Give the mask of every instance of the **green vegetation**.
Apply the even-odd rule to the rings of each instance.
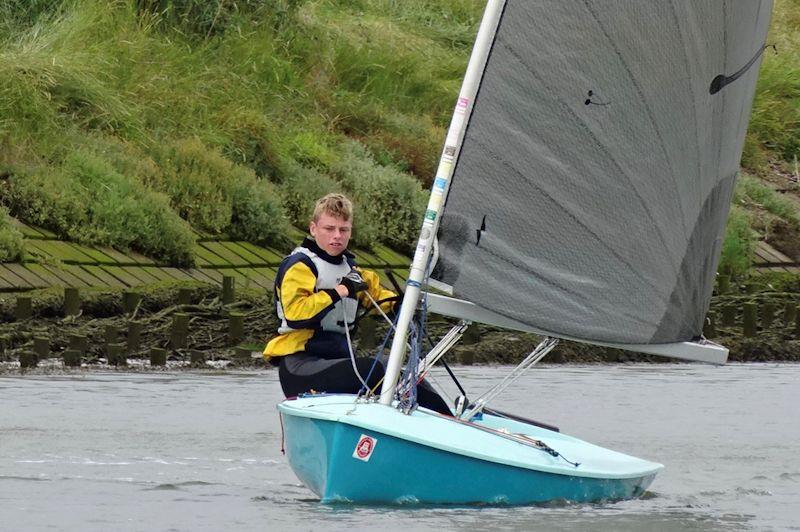
[[[134,249],[173,264],[187,263],[194,238],[183,220],[198,230],[268,244],[280,244],[288,222],[305,226],[310,202],[324,192],[344,189],[360,203],[355,237],[360,246],[383,242],[406,250],[421,219],[421,183],[429,183],[484,3],[478,0],[372,0],[350,1],[316,0],[146,0],[105,2],[98,0],[12,0],[0,6],[0,170],[9,175],[0,200],[16,217],[49,228],[64,238]]]
[[[768,171],[768,163],[772,160],[794,163],[800,155],[800,4],[795,0],[776,0],[773,8],[772,23],[767,43],[775,46],[775,51],[771,48],[765,50],[742,163],[745,168],[757,174]]]
[[[68,239],[134,249],[172,264],[189,264],[195,236],[191,229],[285,248],[286,225],[306,226],[314,198],[338,189],[352,195],[358,205],[354,242],[362,247],[382,243],[410,252],[424,206],[424,190],[429,186],[485,0],[10,0],[0,3],[0,174],[0,203],[18,218],[47,228]],[[776,0],[769,42],[779,51],[766,50],[742,164],[753,175],[764,175],[776,166],[792,173],[800,150],[800,9],[797,0]],[[778,222],[800,231],[796,209],[745,176],[739,183],[721,265],[733,272],[745,272],[753,254],[753,229],[767,232]],[[6,224],[0,226],[0,256],[19,257],[16,233]]]
[[[741,207],[734,205],[731,209],[728,220],[718,271],[724,272],[735,278],[744,277],[749,271],[752,264],[756,243],[755,234],[752,229],[748,215]]]
[[[0,262],[11,262],[19,260],[24,254],[23,238],[21,233],[12,225],[11,220],[8,215],[8,211],[4,207],[0,206]]]

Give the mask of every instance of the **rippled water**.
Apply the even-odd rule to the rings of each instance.
[[[617,450],[666,464],[644,499],[612,504],[551,507],[365,507],[319,504],[294,476],[280,450],[281,431],[275,405],[281,398],[275,370],[255,373],[78,373],[55,376],[0,377],[0,530],[357,530],[378,527],[387,530],[589,530],[800,530],[800,417],[797,406],[800,395],[800,365],[759,364],[716,367],[693,365],[542,366],[531,371],[506,393],[502,408],[561,426],[562,431]],[[468,367],[457,371],[473,397],[502,377],[509,368]]]

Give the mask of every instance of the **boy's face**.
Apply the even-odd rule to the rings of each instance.
[[[316,222],[312,221],[309,228],[311,234],[314,238],[317,245],[331,256],[339,256],[347,249],[352,229],[352,222],[323,212]]]

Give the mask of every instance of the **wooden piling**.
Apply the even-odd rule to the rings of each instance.
[[[15,317],[17,321],[21,321],[32,318],[32,298],[29,296],[18,296],[16,299]]]
[[[250,348],[241,346],[239,346],[234,349],[234,353],[233,358],[235,363],[239,365],[244,365],[248,364],[252,361],[251,352],[252,352]]]
[[[206,358],[205,353],[202,351],[194,349],[190,351],[190,364],[194,367],[205,367]]]
[[[730,304],[722,306],[721,321],[721,325],[725,327],[729,327],[734,326],[736,322],[737,312],[737,308],[734,304]]]
[[[141,341],[141,335],[143,324],[141,321],[132,320],[128,322],[127,347],[127,353],[133,353],[139,350]]]
[[[21,369],[30,368],[35,368],[38,364],[38,358],[36,353],[31,351],[25,351],[20,354],[19,359]]]
[[[231,276],[223,276],[222,293],[222,304],[228,304],[233,303],[235,299],[235,278]]]
[[[78,334],[70,334],[68,342],[69,349],[79,351],[82,355],[86,353],[88,349],[88,340],[87,336]]]
[[[142,297],[140,293],[133,291],[123,291],[123,310],[126,314],[130,314],[136,309],[140,302]]]
[[[192,295],[193,291],[189,288],[180,288],[178,291],[178,305],[187,305],[191,303],[192,299]]]
[[[763,330],[771,328],[773,324],[775,316],[776,310],[776,306],[774,302],[768,301],[763,304],[762,309],[761,325]]]
[[[743,335],[746,337],[755,337],[757,332],[757,304],[752,302],[743,304]]]
[[[106,345],[117,343],[121,334],[119,327],[112,325],[106,325],[105,330],[105,341]]]
[[[228,340],[228,345],[233,346],[237,345],[243,337],[244,323],[244,313],[231,312],[229,315]]]
[[[461,349],[459,353],[459,362],[464,365],[474,365],[475,354],[474,350],[470,348],[466,349]]]
[[[795,309],[795,336],[799,338],[800,338],[800,306],[796,306]]]
[[[730,290],[730,275],[717,275],[717,294],[727,294]]]
[[[466,330],[463,334],[461,338],[461,345],[472,345],[478,343],[480,339],[481,334],[480,333],[479,326],[474,323],[468,326]]]
[[[167,350],[160,348],[152,348],[150,351],[150,362],[151,366],[165,366],[167,361]]]
[[[797,313],[797,305],[793,302],[787,302],[785,305],[783,317],[784,327],[789,328],[793,325],[796,319]]]
[[[171,346],[173,350],[183,348],[185,348],[187,344],[190,316],[186,313],[174,313],[173,318],[171,336]]]
[[[106,348],[108,364],[118,366],[127,366],[127,361],[124,350],[126,344],[120,343],[107,344]]]
[[[47,337],[41,336],[39,337],[34,337],[33,342],[33,350],[36,354],[39,360],[44,360],[50,357],[50,339]]]
[[[716,317],[713,312],[709,312],[706,317],[704,324],[703,331],[703,336],[708,339],[716,337]]]
[[[73,287],[66,287],[64,290],[64,297],[63,310],[64,316],[73,316],[79,314],[81,305],[80,294],[79,288]]]
[[[82,354],[80,351],[73,349],[67,349],[62,354],[64,365],[68,367],[81,367],[81,362]]]

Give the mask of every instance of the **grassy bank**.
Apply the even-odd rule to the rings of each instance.
[[[345,189],[359,204],[355,239],[361,247],[381,242],[408,252],[419,225],[425,198],[485,0],[112,0],[9,0],[0,4],[0,203],[16,217],[54,231],[63,239],[135,250],[177,266],[191,264],[194,230],[288,248],[283,236],[288,224],[306,225],[311,200],[329,191]],[[794,0],[777,0],[769,40],[779,52],[766,51],[742,164],[756,178],[772,172],[796,173],[800,134],[800,8]],[[762,232],[785,226],[789,241],[798,215],[765,207],[763,194],[747,182],[738,190],[721,267],[737,276],[747,274],[754,244],[752,229]],[[0,208],[0,261],[17,260],[23,252],[21,240]]]
[[[424,206],[422,183],[431,178],[449,111],[458,88],[482,7],[478,1],[347,2],[274,0],[236,2],[179,0],[129,2],[81,1],[4,3],[0,16],[0,166],[2,201],[16,217],[52,230],[65,239],[134,249],[174,264],[187,264],[193,238],[189,227],[259,243],[279,244],[287,223],[307,224],[307,200],[334,188],[348,191],[367,212],[357,220],[357,242],[363,246],[380,241],[408,249]],[[398,214],[400,220],[384,232],[387,213]]]

